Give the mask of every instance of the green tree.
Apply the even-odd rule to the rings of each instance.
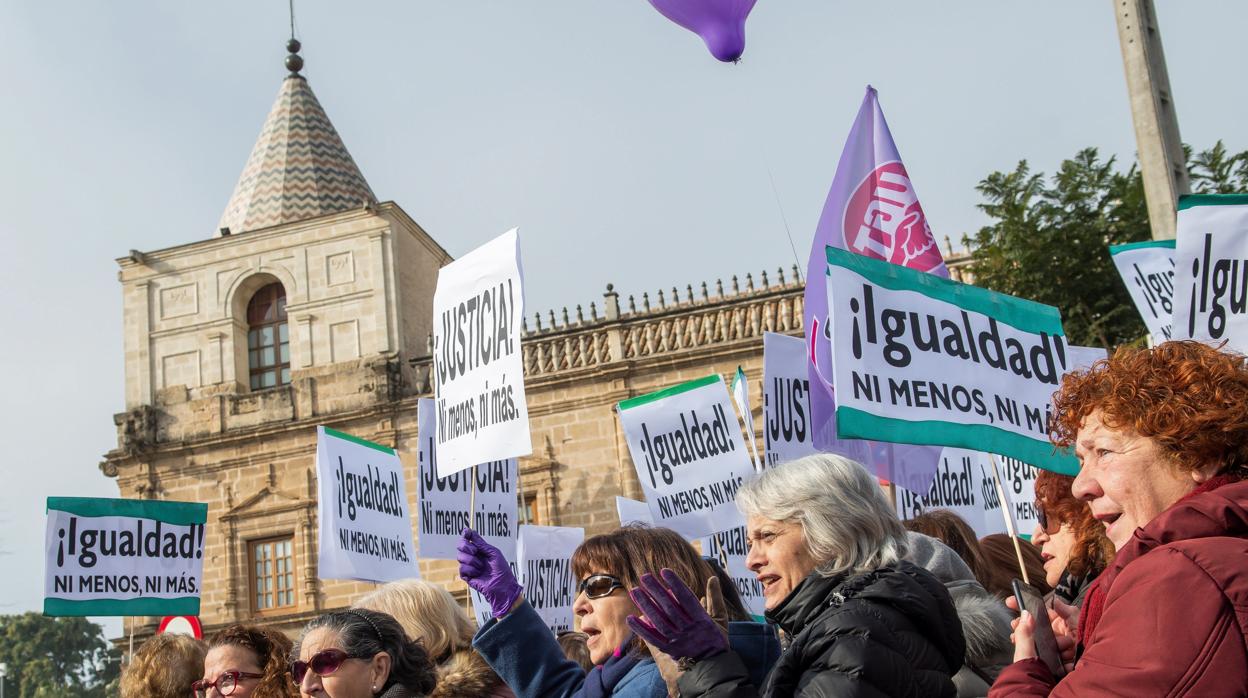
[[[992,172],[976,187],[985,200],[979,206],[993,221],[967,240],[973,251],[969,269],[978,285],[1059,307],[1070,343],[1113,349],[1118,344],[1143,341],[1146,330],[1108,253],[1109,245],[1148,239],[1150,232],[1142,180],[1135,165],[1124,171],[1115,167],[1115,158],[1101,159],[1096,148],[1087,148],[1065,161],[1047,183],[1044,173],[1032,172],[1025,159],[1009,172]],[[1193,155],[1185,148],[1194,189],[1201,193],[1248,192],[1248,151],[1230,155],[1220,140],[1214,147]]]
[[[1108,255],[1107,245],[1147,239],[1149,228],[1141,178],[1135,166],[1123,173],[1114,168],[1114,158],[1101,160],[1095,148],[1087,148],[1063,163],[1048,185],[1042,173],[1033,173],[1023,160],[1010,172],[993,172],[976,187],[986,201],[978,206],[994,220],[972,237],[973,261],[969,268],[979,286],[1057,306],[1061,311],[1068,340],[1074,344],[1109,347],[1139,337],[1146,331]]]
[[[119,669],[118,657],[110,652],[101,627],[83,618],[51,618],[33,612],[24,614],[0,616],[0,661],[8,666],[5,681],[6,696],[21,698],[104,698],[106,685],[116,677]]]

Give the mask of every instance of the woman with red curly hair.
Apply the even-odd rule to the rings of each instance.
[[[1077,618],[1061,603],[1049,614],[1067,658],[1079,658],[1060,682],[1037,656],[1033,639],[1034,619],[1024,612],[1015,628],[1015,661],[1000,674],[990,696],[1160,695],[1243,696],[1248,685],[1248,577],[1248,483],[1243,480],[1248,462],[1248,371],[1244,357],[1191,341],[1171,341],[1149,350],[1120,349],[1088,370],[1067,375],[1054,399],[1056,415],[1050,432],[1056,445],[1074,448],[1081,469],[1073,484],[1073,495],[1087,504],[1117,551],[1114,559],[1094,583]]]
[[[1114,556],[1114,546],[1104,533],[1104,526],[1093,517],[1089,506],[1072,495],[1073,478],[1048,471],[1040,471],[1035,483],[1036,507],[1040,519],[1032,538],[1032,543],[1039,547],[1044,561],[1045,579],[1059,601],[1079,608],[1094,579],[1103,571]]]

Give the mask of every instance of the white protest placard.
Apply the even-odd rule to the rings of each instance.
[[[570,557],[585,539],[584,528],[521,525],[518,546],[520,577],[526,599],[554,633],[573,629],[573,603],[577,594],[578,581],[572,571]]]
[[[764,332],[764,376],[763,380],[765,464],[770,466],[816,453],[812,438],[810,417],[809,382],[806,347],[803,338]]]
[[[418,404],[418,444],[419,490],[418,518],[419,554],[422,559],[456,559],[458,543],[463,529],[469,527],[469,508],[472,489],[476,489],[476,510],[471,527],[488,542],[502,550],[509,560],[514,561],[518,523],[518,506],[516,490],[518,471],[517,461],[513,459],[491,462],[441,478],[437,477],[437,454],[434,442],[434,408],[432,399],[419,399]]]
[[[134,616],[199,615],[207,504],[181,502],[69,497],[48,497],[45,543],[44,616]]]
[[[632,523],[638,523],[653,526],[653,519],[649,507],[645,502],[635,500],[619,496],[615,497],[618,517],[622,526]]]
[[[690,539],[727,529],[739,524],[739,514],[735,504],[736,491],[745,478],[754,472],[724,381],[719,375],[712,375],[653,393],[620,402],[616,409],[655,525],[669,528]]]
[[[1109,246],[1111,257],[1123,280],[1132,299],[1155,343],[1161,343],[1172,338],[1172,330],[1175,262],[1174,263],[1175,240],[1161,240]]]
[[[512,229],[440,270],[434,297],[434,382],[436,406],[436,441],[439,475],[446,476],[480,463],[532,454],[524,385],[521,346],[521,320],[523,312],[522,273],[517,229]]]
[[[744,524],[701,538],[703,556],[714,558],[730,577],[747,611],[761,622],[766,609],[762,586],[753,572],[749,570],[746,561],[748,553],[746,528]]]
[[[994,486],[989,454],[960,448],[947,447],[942,450],[937,475],[928,491],[919,494],[900,486],[896,487],[896,505],[899,518],[904,521],[936,509],[946,509],[956,514],[968,523],[979,538],[992,534],[1006,532],[1000,499]],[[1025,534],[1033,530],[1036,523],[1034,485],[1037,469],[1013,458],[998,457],[998,467],[1011,504],[1016,530]]]
[[[1070,364],[1058,309],[828,247],[827,285],[833,330],[837,433],[839,437],[979,449],[1008,456],[1037,466],[1069,474],[1077,472],[1077,462],[1071,454],[1057,451],[1048,439],[1047,425],[1052,395]]]
[[[1179,197],[1176,245],[1174,260],[1176,269],[1173,328],[1174,338],[1199,340],[1218,345],[1225,340],[1227,349],[1248,354],[1248,194],[1230,195],[1191,195]]]
[[[410,514],[402,465],[398,456],[393,449],[320,425],[317,431],[318,528],[319,538],[318,577],[322,579],[352,579],[381,582],[419,576],[413,542]]]

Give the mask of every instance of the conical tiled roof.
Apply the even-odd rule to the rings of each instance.
[[[365,202],[376,202],[375,196],[304,78],[293,73],[285,79],[218,226],[235,234],[359,207]]]

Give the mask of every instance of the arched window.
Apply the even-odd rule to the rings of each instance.
[[[289,336],[286,309],[286,298],[283,286],[279,283],[272,283],[258,290],[250,301],[247,309],[250,389],[257,390],[288,384],[290,379]]]

